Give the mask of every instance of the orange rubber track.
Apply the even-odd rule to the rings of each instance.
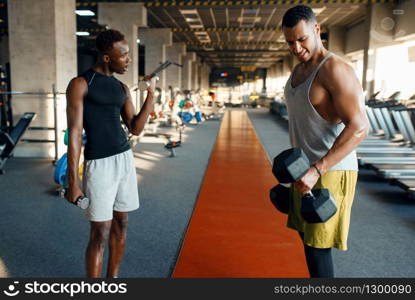
[[[227,111],[222,122],[199,195],[172,277],[179,278],[205,277],[212,278],[224,277],[231,278],[245,277],[249,278],[258,277],[262,278],[269,277],[279,278],[298,277],[309,277],[304,256],[302,243],[297,233],[286,227],[287,216],[276,211],[269,199],[269,191],[277,182],[272,174],[269,160],[245,111]]]

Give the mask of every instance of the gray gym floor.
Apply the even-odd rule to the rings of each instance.
[[[143,138],[135,150],[141,208],[130,215],[126,253],[121,269],[120,277],[168,277],[173,267],[194,206],[220,123],[212,119],[199,125],[191,125],[186,129],[183,146],[177,149],[177,157],[171,159],[163,148],[164,138]],[[80,209],[55,196],[55,185],[52,179],[53,167],[50,161],[31,159],[13,158],[8,161],[5,175],[0,176],[1,209],[0,214],[0,277],[84,277],[84,252],[87,242],[89,226]],[[415,277],[415,238],[415,202],[406,198],[405,193],[399,188],[379,181],[371,171],[361,170],[352,215],[348,251],[333,251],[337,277]],[[270,158],[289,147],[286,124],[264,109],[248,109],[248,113],[263,145]]]
[[[135,148],[136,163],[139,183],[140,209],[130,214],[126,252],[120,272],[120,277],[169,277],[174,266],[184,233],[187,227],[219,128],[220,121],[210,120],[198,125],[190,125],[185,129],[182,147],[176,148],[176,157],[171,158],[163,147],[166,140],[162,138],[144,137]],[[56,197],[55,192],[56,185],[53,181],[53,166],[50,161],[32,159],[12,158],[6,165],[6,174],[0,177],[1,204],[0,217],[0,277],[84,277],[84,254],[89,232],[89,223],[84,217],[82,210],[68,203],[64,199]]]

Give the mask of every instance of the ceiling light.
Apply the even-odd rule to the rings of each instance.
[[[252,22],[252,23],[256,22],[260,22],[261,18],[262,17],[248,17],[244,16],[242,17],[238,17],[237,20],[239,22],[248,23]]]
[[[193,14],[197,15],[198,13],[196,9],[184,9],[179,11],[182,13],[180,14],[185,15]]]
[[[184,19],[188,22],[200,22],[200,19],[198,18],[186,18]]]
[[[90,34],[91,33],[87,32],[81,31],[83,32],[76,32],[76,35],[79,36],[89,36]]]
[[[137,39],[137,44],[140,44],[140,39]]]
[[[75,10],[75,13],[80,16],[95,16],[95,13],[93,11],[89,10]]]

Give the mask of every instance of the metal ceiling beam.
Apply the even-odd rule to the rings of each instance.
[[[257,58],[265,61],[269,60],[273,60],[281,58],[281,56],[279,57],[264,57],[258,56],[254,57],[250,56],[245,56],[247,57],[205,57],[207,61],[208,60],[240,60],[249,59],[253,60],[257,59]]]
[[[225,27],[214,27],[192,28],[179,28],[175,27],[173,28],[169,28],[174,32],[253,32],[274,31],[279,31],[281,30],[277,27]]]
[[[229,64],[242,63],[264,63],[264,64],[277,62],[278,60],[267,61],[261,60],[242,60],[224,61],[220,61],[207,60],[208,62],[215,63],[225,63]]]
[[[76,4],[77,7],[83,7],[81,6],[88,7],[96,7],[98,2],[104,2],[102,1],[90,1],[87,0],[83,1],[77,1]]]
[[[276,56],[266,57],[260,55],[257,55],[253,56],[217,56],[219,57],[205,56],[205,57],[209,59],[245,59],[266,59],[264,60],[271,59],[279,58],[281,57],[280,55]]]
[[[227,65],[219,64],[214,64],[213,67],[218,68],[238,68],[248,66],[255,66],[257,68],[269,68],[273,65],[271,64],[265,64],[259,65],[261,64],[247,65],[231,65],[225,64]]]
[[[263,45],[270,46],[282,46],[287,44],[283,42],[271,42],[265,41],[251,42],[247,41],[237,42],[230,41],[226,41],[224,42],[213,42],[209,43],[189,42],[185,43],[189,46],[195,46],[199,48],[206,47],[215,47],[220,46],[224,47],[231,46],[265,46]]]
[[[392,3],[396,0],[261,0],[257,1],[253,0],[234,0],[220,1],[214,0],[196,1],[198,0],[176,1],[165,0],[163,1],[146,1],[145,6],[149,8],[154,7],[170,7],[174,6],[181,7],[198,7],[230,7],[235,6],[239,7],[243,6],[244,7],[248,6],[252,7],[265,6],[285,5],[302,4],[308,5],[329,4],[342,4],[346,5],[353,4],[384,3]]]
[[[212,51],[188,48],[187,51],[191,52],[193,51],[197,51],[199,55],[207,54],[236,53],[275,53],[275,54],[279,53],[283,55],[288,54],[289,54],[289,51],[285,50],[257,50],[251,49],[247,50],[241,49],[230,49],[218,50],[214,50]]]

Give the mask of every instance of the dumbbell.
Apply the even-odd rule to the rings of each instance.
[[[274,175],[280,183],[270,190],[270,198],[273,205],[281,212],[287,214],[289,210],[289,201],[290,191],[289,184],[294,182],[305,174],[309,168],[309,162],[306,156],[301,154],[302,150],[297,148],[293,148],[282,152],[274,158],[273,168],[272,170]]]
[[[307,172],[310,167],[310,163],[304,152],[299,148],[292,148],[282,152],[274,158],[274,160],[272,172],[280,184],[284,184],[293,183],[301,179]],[[335,201],[328,189],[316,189],[305,194],[302,199],[301,208],[301,214],[304,220],[308,223],[319,223],[327,221],[329,219],[336,213],[337,209]],[[270,193],[272,203],[276,202],[280,207],[284,207],[284,203],[288,203],[289,191],[287,192],[288,188],[283,189],[283,187],[278,188],[274,187]]]
[[[290,188],[281,184],[279,184],[275,186],[270,190],[270,199],[272,203],[278,211],[282,212],[280,213],[288,214],[289,208],[289,206]]]
[[[76,201],[71,203],[81,208],[82,209],[87,209],[90,203],[90,199],[85,196],[79,196]],[[67,188],[62,188],[60,192],[60,195],[64,198],[66,198],[68,190]]]
[[[82,209],[87,209],[89,205],[90,201],[89,198],[88,198],[84,196],[79,196],[81,197],[78,197],[76,201],[73,204],[81,208]]]

